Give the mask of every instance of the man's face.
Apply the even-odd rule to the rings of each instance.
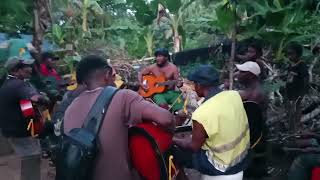
[[[287,55],[288,59],[292,62],[296,62],[299,58],[297,54],[294,50],[290,49],[287,50]]]
[[[31,77],[32,73],[32,67],[30,66],[26,66],[22,68],[17,71],[17,76],[21,79],[29,79]]]
[[[166,56],[162,55],[157,55],[156,58],[156,62],[157,66],[161,67],[165,65],[167,62],[168,58]]]
[[[236,73],[236,77],[240,83],[244,83],[248,81],[250,78],[251,73],[247,71],[240,71]]]
[[[252,60],[256,60],[257,58],[257,53],[255,49],[251,47],[248,47],[248,51],[247,51],[246,55],[249,61]]]
[[[56,61],[51,58],[47,58],[45,61],[46,65],[51,68],[54,68],[56,64]]]

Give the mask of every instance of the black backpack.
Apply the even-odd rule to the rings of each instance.
[[[98,97],[95,103],[89,112],[86,118],[82,127],[73,129],[68,133],[63,134],[57,153],[56,166],[56,180],[88,180],[92,179],[94,167],[95,159],[97,155],[98,151],[98,133],[109,105],[114,95],[117,91],[117,89],[113,87],[106,87],[101,93]]]

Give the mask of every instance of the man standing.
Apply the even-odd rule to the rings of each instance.
[[[236,65],[236,68],[239,70],[236,76],[240,84],[243,85],[244,89],[238,91],[244,103],[244,107],[245,107],[249,123],[250,130],[251,154],[251,162],[249,167],[245,172],[245,176],[252,176],[258,178],[260,178],[266,174],[266,157],[264,156],[266,149],[264,140],[266,136],[264,129],[265,123],[263,115],[263,111],[265,103],[265,96],[259,80],[260,68],[256,62],[248,61],[244,63]]]
[[[5,81],[0,89],[0,126],[2,134],[8,141],[11,147],[19,158],[21,158],[20,164],[21,176],[21,180],[40,180],[40,156],[41,152],[38,140],[31,137],[27,129],[29,123],[23,116],[19,104],[20,100],[30,100],[37,103],[46,102],[46,99],[37,92],[26,80],[31,77],[33,60],[25,60],[19,57],[13,57],[6,62],[5,66],[9,73]]]
[[[289,111],[289,127],[291,131],[296,131],[299,126],[300,121],[301,117],[301,106],[300,108],[301,101],[303,97],[306,93],[307,91],[309,75],[307,66],[304,61],[300,60],[303,53],[303,49],[302,46],[296,43],[293,43],[288,45],[287,52],[287,56],[291,63],[288,69],[288,75],[285,90],[288,99],[286,104]]]
[[[200,67],[188,75],[188,79],[195,83],[195,89],[199,97],[205,97],[206,101],[192,114],[193,124],[192,137],[184,139],[178,138],[174,138],[173,141],[179,146],[193,152],[192,156],[188,155],[184,157],[192,157],[192,160],[183,160],[182,164],[186,163],[187,167],[196,169],[206,176],[211,176],[232,177],[235,179],[242,179],[243,171],[247,167],[248,151],[250,147],[250,140],[248,120],[246,114],[240,95],[237,91],[222,91],[218,88],[219,84],[219,74],[213,67],[206,65]]]
[[[94,171],[92,179],[97,180],[112,179],[127,180],[134,179],[133,176],[132,169],[130,166],[128,152],[128,127],[143,121],[148,121],[157,123],[161,127],[172,129],[174,127],[173,116],[167,111],[145,100],[136,93],[130,90],[119,90],[114,96],[109,106],[99,132],[99,139],[100,145],[99,153],[97,157]],[[76,98],[68,108],[64,117],[64,131],[67,132],[74,128],[80,128],[84,122],[85,118],[99,95],[105,86],[114,85],[114,79],[112,76],[112,69],[105,60],[98,56],[86,56],[79,64],[77,68],[77,79],[81,79],[88,89],[85,91]]]
[[[55,68],[56,61],[60,60],[58,59],[60,58],[55,56],[51,53],[47,52],[43,53],[42,53],[41,57],[42,59],[42,63],[40,65],[40,73],[45,77],[52,77],[56,79],[56,81],[62,80],[61,79],[61,78],[58,74]]]
[[[256,62],[259,66],[261,71],[260,76],[260,77],[262,80],[266,78],[267,73],[265,69],[265,63],[261,58],[263,54],[262,48],[260,44],[255,42],[256,43],[253,43],[249,44],[247,51],[245,55],[237,55],[237,59],[238,58],[243,62],[251,61]]]
[[[287,56],[291,63],[288,69],[288,76],[286,86],[286,90],[289,100],[297,100],[300,96],[300,98],[306,93],[308,84],[308,77],[309,75],[307,66],[304,61],[302,61],[301,57],[303,53],[303,49],[301,45],[294,43],[293,43],[288,46],[287,51]]]
[[[182,109],[183,105],[183,102],[181,98],[180,92],[176,91],[175,90],[176,87],[181,87],[183,83],[179,81],[179,72],[177,67],[173,64],[169,62],[170,57],[169,53],[167,49],[157,49],[155,53],[156,60],[156,64],[146,67],[143,71],[138,74],[138,79],[141,87],[147,90],[149,87],[146,86],[143,82],[143,76],[151,74],[155,76],[160,76],[164,75],[167,81],[173,80],[171,84],[167,86],[167,91],[163,93],[154,95],[153,98],[156,104],[165,109],[169,109],[169,106],[171,106],[172,111],[176,111]]]

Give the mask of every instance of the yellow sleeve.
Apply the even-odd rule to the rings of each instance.
[[[210,105],[210,103],[208,104],[204,104],[199,107],[192,115],[192,119],[196,121],[201,124],[204,128],[209,138],[217,133],[218,133],[219,124],[218,117]]]

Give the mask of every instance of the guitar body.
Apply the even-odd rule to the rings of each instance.
[[[29,121],[33,120],[33,133],[34,135],[38,135],[43,131],[44,127],[44,120],[42,117],[42,113],[41,115],[40,110],[38,110],[35,108],[30,100],[21,100],[20,103],[20,107],[24,118],[28,119]]]
[[[147,76],[143,76],[143,83],[147,85],[149,88],[148,90],[144,90],[141,86],[138,92],[142,97],[147,98],[153,96],[153,95],[158,93],[162,93],[166,91],[166,86],[160,86],[159,83],[165,83],[166,81],[166,77],[162,75],[163,76],[146,75]]]

